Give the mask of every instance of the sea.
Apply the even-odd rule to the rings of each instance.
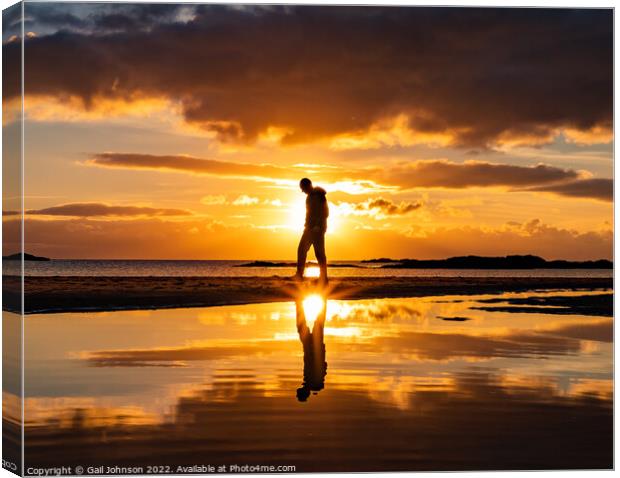
[[[48,261],[25,261],[25,272],[26,276],[86,276],[107,277],[148,276],[171,277],[270,277],[277,276],[284,277],[291,276],[296,272],[293,266],[271,267],[243,267],[253,261],[242,260],[58,260]],[[406,269],[384,268],[385,264],[369,263],[358,261],[330,261],[329,275],[333,277],[575,277],[592,278],[613,277],[613,269]],[[19,275],[21,266],[20,262],[2,260],[3,275]],[[273,263],[292,262],[289,260],[272,260]]]

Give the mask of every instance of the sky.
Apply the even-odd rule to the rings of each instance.
[[[429,259],[461,255],[537,254],[548,259],[611,259],[613,233],[612,10],[284,6],[56,3],[26,2],[24,10],[25,252],[59,258],[233,259],[293,259],[303,226],[305,197],[298,189],[298,180],[306,176],[326,190],[331,212],[326,239],[328,260],[351,260],[381,257]],[[18,131],[20,98],[18,68],[4,69],[4,134]],[[19,64],[21,20],[17,10],[4,10],[3,51],[6,65]],[[13,238],[20,219],[18,206],[4,195],[3,220],[6,237]],[[4,157],[17,157],[17,145],[5,140]],[[18,247],[7,240],[4,254]]]

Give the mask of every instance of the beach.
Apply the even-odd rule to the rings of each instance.
[[[66,276],[62,277],[24,277],[25,313],[39,313],[201,307],[289,301],[299,295],[317,289],[315,281],[308,279],[301,285],[290,279],[279,277],[89,277]],[[331,299],[362,299],[419,297],[449,295],[493,294],[547,290],[593,290],[612,289],[613,278],[537,277],[340,277],[331,279],[329,286],[324,292]],[[3,293],[4,309],[17,312],[20,301],[20,277],[5,275]]]

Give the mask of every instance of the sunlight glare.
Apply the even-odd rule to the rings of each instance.
[[[306,212],[306,196],[302,194],[288,203],[288,218],[287,225],[292,229],[301,232],[304,228]],[[327,222],[327,233],[329,234],[335,232],[342,221],[340,212],[336,204],[329,202],[329,197],[328,195],[329,215]]]
[[[305,221],[306,210],[305,201],[305,195],[301,195],[300,197],[294,200],[289,203],[289,219],[288,224],[292,229],[300,231],[303,230]]]
[[[320,276],[320,271],[319,267],[313,266],[312,267],[308,267],[305,269],[304,276],[310,278],[316,278]]]
[[[303,299],[303,307],[307,325],[311,328],[316,319],[323,310],[325,306],[325,302],[323,298],[318,294],[312,294]]]

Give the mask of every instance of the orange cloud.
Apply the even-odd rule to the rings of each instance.
[[[525,191],[530,191],[547,192],[566,197],[581,198],[590,198],[608,202],[613,201],[613,179],[599,178],[591,178],[557,184],[552,184],[533,188],[523,189]]]
[[[481,161],[466,161],[462,163],[443,160],[423,160],[412,162],[404,162],[399,165],[374,172],[375,176],[389,183],[408,188],[418,187],[443,188],[489,187],[498,186],[511,187],[552,183],[575,179],[579,178],[579,173],[571,169],[566,169],[540,164],[533,166],[522,166],[498,163],[492,163]]]
[[[265,178],[298,180],[299,173],[289,169],[267,164],[236,163],[207,159],[201,159],[189,156],[173,155],[162,156],[145,154],[107,153],[99,153],[86,163],[95,166],[112,168],[166,170],[196,174],[203,174],[233,177]]]
[[[580,179],[585,173],[579,171],[541,164],[530,166],[525,166],[469,160],[461,163],[447,160],[420,160],[388,165],[382,168],[350,169],[314,167],[312,178],[330,183],[331,189],[357,194],[388,189],[440,188],[499,187],[509,188],[538,187],[570,182]],[[85,163],[92,166],[114,168],[162,170],[179,172],[251,179],[261,181],[277,181],[281,180],[294,184],[304,175],[309,173],[297,165],[290,167],[264,164],[239,163],[177,155],[162,156],[147,154],[111,153],[97,153]],[[580,197],[595,197],[601,194],[598,188],[605,187],[605,180],[591,182],[589,189],[591,196],[584,194]]]
[[[562,131],[568,141],[580,145],[587,145],[613,142],[613,128],[611,124],[602,124],[600,125],[595,125],[588,129],[567,128]]]
[[[168,216],[187,216],[193,214],[187,210],[166,208],[157,208],[141,206],[130,206],[110,205],[102,203],[70,203],[41,209],[32,209],[25,212],[29,215],[48,216],[81,217],[85,218],[92,217],[128,217],[145,216],[149,217]]]
[[[404,216],[417,210],[422,207],[422,203],[416,201],[415,203],[402,201],[398,204],[388,199],[379,198],[369,199],[363,202],[357,203],[353,203],[341,202],[337,204],[340,215],[354,215],[371,216],[380,219],[389,216]]]

